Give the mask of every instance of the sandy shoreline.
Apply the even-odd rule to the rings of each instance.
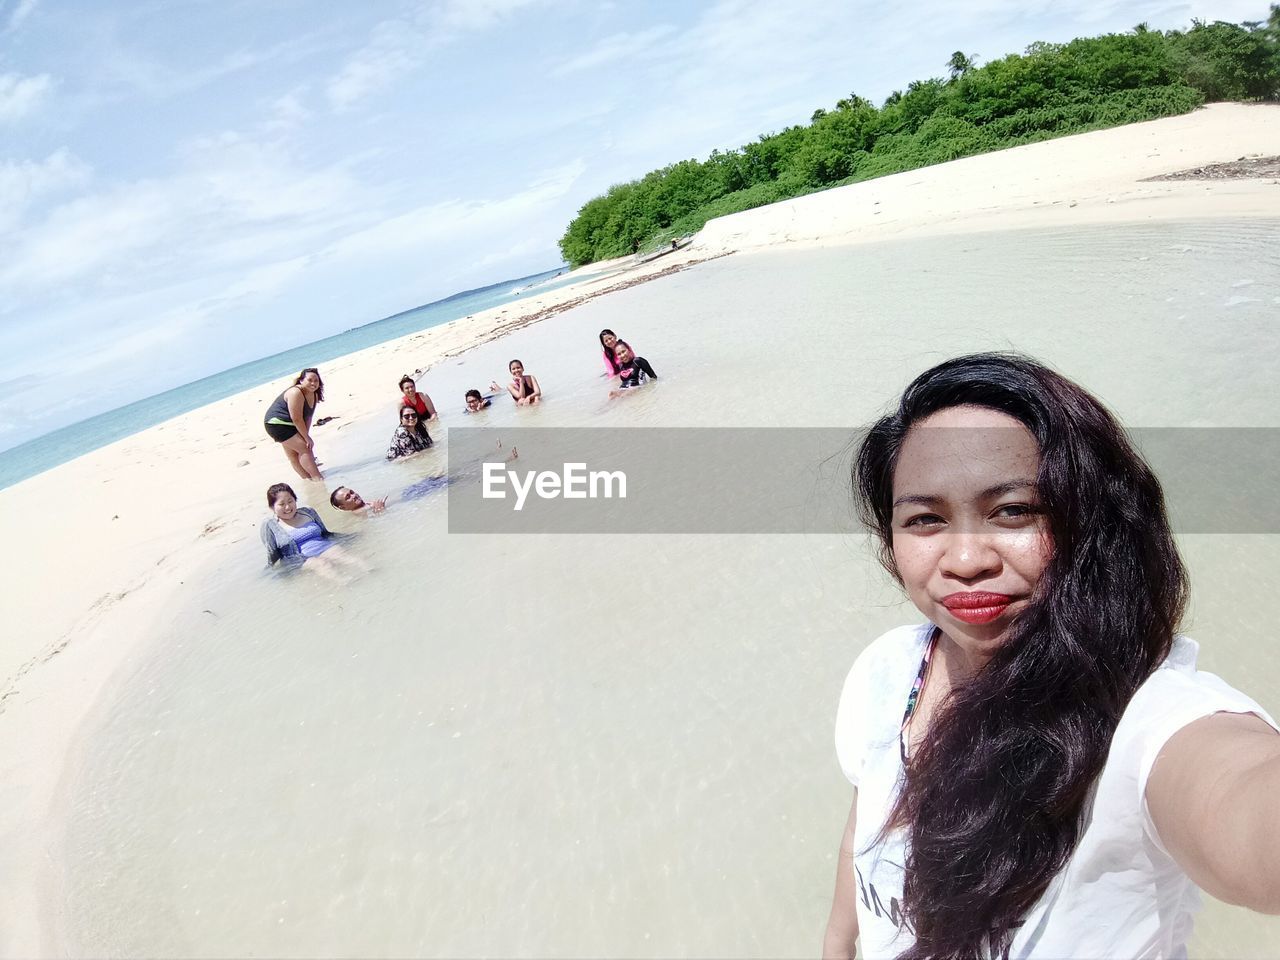
[[[1044,228],[1168,219],[1274,215],[1277,189],[1271,179],[1154,181],[1150,178],[1244,157],[1274,155],[1280,146],[1274,105],[1217,104],[1186,115],[1032,144],[899,174],[724,217],[707,224],[694,245],[702,249],[742,250],[782,243],[820,246],[881,240],[894,237],[1039,227]]]
[[[65,760],[88,712],[187,581],[236,552],[255,552],[262,488],[289,473],[280,452],[260,432],[261,412],[282,386],[276,382],[246,391],[106,447],[7,489],[0,531],[22,547],[22,568],[11,571],[4,601],[7,642],[0,657],[0,766],[9,796],[0,824],[5,846],[0,889],[9,908],[0,941],[5,956],[61,954],[58,835]],[[390,384],[403,370],[428,369],[482,344],[634,283],[660,279],[709,258],[777,245],[824,246],[932,234],[1208,217],[1280,216],[1280,187],[1268,180],[1152,181],[1148,179],[1243,156],[1280,154],[1280,107],[1220,105],[1181,117],[1036,144],[889,177],[738,214],[708,224],[690,247],[622,274],[624,263],[601,265],[578,284],[361,351],[322,366],[332,393],[318,414],[341,418],[315,432],[320,455],[340,444],[341,428],[386,413]],[[442,408],[453,409],[455,397],[435,398]]]

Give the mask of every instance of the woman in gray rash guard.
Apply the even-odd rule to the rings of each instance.
[[[273,515],[261,524],[260,535],[267,552],[268,567],[280,565],[282,569],[306,568],[329,579],[347,580],[351,573],[369,570],[363,562],[338,544],[348,535],[331,532],[314,509],[298,505],[294,491],[288,484],[277,483],[267,489],[267,501]]]

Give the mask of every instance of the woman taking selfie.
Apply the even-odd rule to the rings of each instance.
[[[1213,675],[1196,671],[1197,644],[1176,633],[1189,590],[1158,482],[1111,415],[1085,390],[1025,357],[984,353],[949,361],[922,374],[907,389],[896,411],[873,425],[858,452],[854,480],[863,519],[879,539],[882,561],[928,622],[884,634],[859,655],[846,681],[837,718],[836,743],[841,766],[856,789],[842,845],[824,956],[853,957],[856,940],[868,958],[1073,957],[1184,957],[1200,888],[1226,901],[1264,912],[1280,913],[1280,737],[1263,708]]]

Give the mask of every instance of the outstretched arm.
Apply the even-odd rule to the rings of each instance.
[[[1146,801],[1154,824],[1165,847],[1192,880],[1218,899],[1265,913],[1280,914],[1280,826],[1277,822],[1277,799],[1280,795],[1280,733],[1253,714],[1215,713],[1192,722],[1172,736],[1158,754],[1146,786]]]

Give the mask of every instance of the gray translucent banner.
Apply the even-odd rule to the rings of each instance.
[[[453,533],[724,533],[864,533],[854,515],[849,470],[863,431],[831,428],[528,428],[518,429],[456,428],[449,430],[449,530]],[[1130,438],[1151,464],[1164,487],[1174,529],[1179,533],[1252,534],[1280,533],[1280,428],[1154,428],[1131,431]]]

